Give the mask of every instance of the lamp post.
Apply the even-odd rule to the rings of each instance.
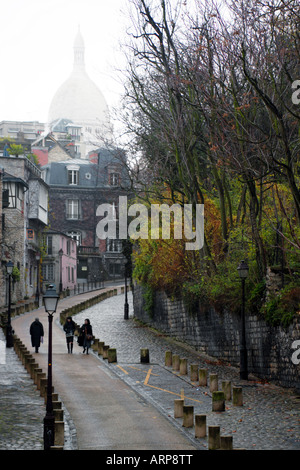
[[[127,293],[127,259],[124,266],[125,288],[125,296],[124,313],[124,318],[126,321],[129,317],[129,309]]]
[[[6,347],[11,348],[9,347],[13,347],[13,339],[11,323],[11,279],[14,266],[14,265],[11,261],[7,261],[6,268],[8,276],[8,315],[7,319],[6,336]]]
[[[247,353],[246,343],[245,326],[245,281],[248,275],[249,268],[246,262],[243,259],[237,269],[242,283],[242,297],[241,320],[241,329],[240,352],[240,378],[244,380],[248,380],[248,376]]]
[[[47,395],[46,414],[44,420],[44,450],[49,450],[51,446],[54,446],[55,426],[55,419],[53,411],[52,394],[52,329],[53,315],[56,311],[57,306],[59,297],[56,292],[55,285],[50,285],[47,290],[43,297],[45,309],[48,314],[48,323],[49,327],[48,336],[48,366],[47,389]]]

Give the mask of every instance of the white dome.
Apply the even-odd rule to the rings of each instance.
[[[74,70],[71,75],[60,87],[55,94],[51,103],[49,111],[49,122],[62,118],[69,119],[75,124],[90,125],[99,125],[107,123],[109,117],[107,104],[103,95],[84,70]]]
[[[69,119],[75,124],[83,126],[96,127],[101,130],[102,126],[109,128],[109,113],[107,104],[103,95],[94,82],[90,79],[85,70],[84,59],[84,43],[80,31],[78,31],[74,44],[74,65],[73,70],[69,78],[59,87],[52,100],[49,111],[48,122],[50,123],[58,119]]]

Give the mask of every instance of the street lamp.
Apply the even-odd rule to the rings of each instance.
[[[8,315],[7,319],[6,338],[6,347],[11,348],[9,347],[13,347],[13,339],[11,323],[11,279],[14,266],[14,265],[11,261],[7,261],[6,268],[8,276]]]
[[[126,321],[129,317],[129,309],[127,293],[127,259],[124,266],[125,288],[125,296],[124,313],[124,318]]]
[[[53,315],[56,311],[57,306],[59,297],[56,292],[55,285],[49,285],[47,290],[43,297],[45,309],[48,314],[48,322],[49,326],[48,339],[48,369],[47,390],[47,394],[46,415],[44,419],[44,450],[48,450],[54,445],[55,425],[55,419],[53,411],[52,394],[52,329]]]
[[[245,281],[248,275],[249,268],[246,262],[243,259],[237,269],[242,283],[242,298],[241,321],[241,329],[240,352],[240,378],[244,380],[248,380],[247,352],[246,344],[245,325]]]

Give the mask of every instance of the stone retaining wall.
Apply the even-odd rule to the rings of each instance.
[[[240,319],[238,315],[234,315],[229,312],[217,313],[213,308],[203,309],[199,308],[192,313],[188,312],[183,300],[172,300],[163,292],[157,292],[155,295],[153,312],[151,316],[145,311],[143,294],[141,286],[135,286],[133,294],[134,316],[141,321],[175,338],[185,342],[199,351],[227,362],[235,366],[239,366],[239,337]],[[292,363],[292,356],[295,351],[292,346],[293,342],[300,339],[300,319],[294,319],[293,323],[287,328],[269,326],[263,319],[253,315],[246,315],[246,341],[248,353],[248,371],[261,378],[289,388],[300,390],[300,365]]]

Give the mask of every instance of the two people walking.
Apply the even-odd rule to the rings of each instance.
[[[90,323],[89,319],[85,319],[84,323],[81,327],[79,332],[78,343],[81,346],[83,346],[83,353],[89,354],[88,351],[91,346],[93,336],[92,327]],[[66,334],[66,339],[67,343],[68,353],[73,353],[73,340],[76,326],[74,322],[71,317],[68,317],[64,326],[64,330]]]

